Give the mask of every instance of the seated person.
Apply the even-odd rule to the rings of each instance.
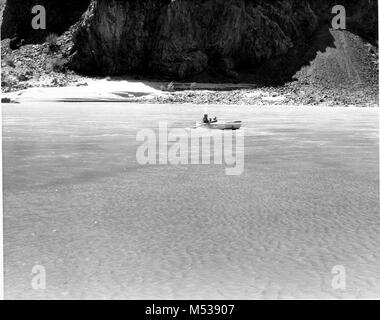
[[[208,120],[208,115],[206,114],[205,113],[202,121],[204,123],[208,123],[206,124],[210,123],[209,118]]]

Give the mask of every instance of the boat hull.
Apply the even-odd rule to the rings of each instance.
[[[237,130],[241,128],[242,122],[240,121],[228,121],[224,122],[206,123],[197,122],[196,124],[196,127],[202,127],[211,129],[228,130]]]

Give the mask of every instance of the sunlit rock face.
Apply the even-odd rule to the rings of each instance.
[[[151,56],[155,49],[156,43],[156,39],[159,33],[159,23],[160,17],[166,10],[170,1],[165,0],[135,1],[128,1],[103,0],[92,2],[79,26],[74,39],[77,51],[73,58],[73,66],[80,71],[110,75],[128,73],[132,71],[140,71],[143,69],[148,69],[150,62]]]

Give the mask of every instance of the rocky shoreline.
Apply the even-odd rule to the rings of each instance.
[[[232,105],[254,105],[258,106],[273,105],[294,105],[325,106],[332,107],[336,106],[345,107],[378,107],[378,94],[376,90],[372,90],[365,87],[358,88],[354,91],[349,87],[344,87],[332,89],[322,88],[318,88],[314,86],[304,85],[295,82],[279,87],[265,87],[253,89],[243,89],[227,91],[195,90],[190,90],[168,93],[148,99],[144,97],[132,100],[135,102],[144,102],[164,104],[209,104]]]
[[[281,87],[268,87],[249,89],[244,89],[222,90],[218,89],[206,90],[198,89],[173,91],[159,90],[153,93],[112,90],[112,83],[108,93],[94,98],[92,93],[87,96],[84,91],[81,98],[53,98],[46,96],[46,100],[42,99],[37,101],[52,101],[78,102],[82,101],[105,102],[118,102],[148,104],[181,104],[204,105],[228,105],[283,106],[350,107],[378,108],[379,104],[378,97],[378,93],[365,87],[357,88],[354,92],[351,88],[329,89],[317,88],[314,86],[301,85],[297,83],[290,83]],[[2,103],[20,103],[19,99],[15,97],[12,93],[2,94]],[[74,86],[87,86],[83,79],[71,83],[66,77],[65,84],[71,84],[68,89]],[[21,90],[13,93],[20,97],[29,90]],[[55,88],[50,83],[47,87]],[[91,79],[92,82],[99,81]],[[112,98],[107,98],[110,94]],[[163,82],[161,86],[165,86]]]
[[[338,74],[336,79],[331,79],[331,71],[318,66],[317,70],[322,73],[315,76],[316,72],[310,76],[308,70],[301,70],[295,80],[276,87],[241,84],[218,84],[206,85],[201,83],[173,82],[168,81],[136,78],[143,83],[155,82],[156,94],[129,95],[127,86],[121,96],[125,102],[142,103],[173,104],[209,104],[232,105],[298,105],[378,107],[378,48],[371,46],[359,55],[357,59],[361,65],[354,70],[364,70],[361,75],[362,83],[339,83],[344,76]],[[1,42],[2,50],[1,54],[2,62],[2,81],[1,86],[3,103],[15,101],[7,97],[7,93],[18,92],[30,88],[85,86],[89,83],[103,79],[81,75],[66,67],[73,47],[72,36],[72,28],[61,36],[56,39],[40,44],[24,45],[15,50],[10,50],[10,40],[6,39]],[[314,64],[326,65],[326,59],[321,62],[317,60]],[[360,51],[367,47],[362,44]],[[112,92],[112,85],[108,92]],[[357,39],[352,40],[357,43]]]

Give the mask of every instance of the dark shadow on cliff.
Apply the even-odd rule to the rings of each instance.
[[[252,84],[252,86],[260,87],[271,86],[280,86],[294,80],[294,75],[302,68],[309,65],[316,57],[319,52],[323,53],[329,48],[335,48],[334,39],[329,29],[329,25],[322,25],[310,38],[310,41],[294,47],[286,54],[271,59],[266,61],[262,61],[255,64],[251,64],[244,60],[239,63],[234,70],[227,70],[220,66],[222,58],[214,55],[209,56],[210,63],[208,68],[204,72],[181,79],[175,78],[166,78],[167,81],[176,81],[189,83],[193,82],[200,83],[225,83],[236,84],[237,86],[230,85],[231,90],[238,88],[237,84],[246,83]],[[187,86],[176,85],[176,90],[181,90]],[[213,90],[220,90],[218,87]],[[149,75],[146,74],[144,78]]]
[[[248,66],[249,73],[242,70],[247,70],[247,66],[241,65],[238,71],[240,75],[240,81],[249,82],[253,82],[261,86],[279,86],[293,80],[294,75],[302,68],[309,65],[317,56],[318,52],[322,53],[326,51],[327,48],[335,48],[334,42],[334,38],[331,33],[328,25],[323,25],[313,35],[308,42],[290,49],[288,54],[274,58],[269,61],[264,61],[253,66]]]
[[[363,38],[363,34],[353,27],[348,26],[347,30],[332,30],[330,22],[320,26],[313,34],[308,41],[289,50],[287,54],[251,65],[243,60],[235,71],[237,77],[229,77],[227,73],[218,72],[218,67],[209,68],[208,72],[188,78],[187,81],[227,82],[236,83],[252,83],[259,87],[272,86],[281,86],[287,83],[299,79],[305,83],[309,80],[304,78],[300,79],[298,72],[306,68],[313,78],[314,73],[322,77],[321,84],[325,78],[335,78],[336,85],[340,85],[339,77],[343,77],[350,70],[339,70],[340,67],[333,68],[331,64],[340,61],[344,64],[345,59],[348,59],[349,63],[345,68],[357,68],[359,72],[368,73],[366,65],[368,62],[368,52],[370,52],[371,43],[377,43],[377,39],[368,43],[368,38]],[[308,69],[315,61],[319,61],[317,69]],[[330,54],[326,54],[328,49],[337,49],[333,51],[334,58],[330,57]],[[342,47],[341,38],[345,39],[347,48]],[[339,75],[334,75],[334,71],[341,71]],[[338,49],[336,46],[337,42],[339,45]],[[326,62],[326,66],[322,65]]]
[[[302,67],[307,66],[314,60],[319,52],[325,52],[328,47],[334,48],[334,39],[330,32],[328,25],[324,25],[317,30],[308,43],[303,44],[290,50],[288,54],[274,58],[269,61],[264,61],[255,65],[247,65],[242,62],[236,69],[229,74],[223,71],[219,68],[218,57],[211,57],[215,60],[204,72],[180,79],[166,76],[151,74],[149,70],[143,71],[138,74],[132,74],[124,76],[119,76],[109,77],[113,81],[122,81],[141,82],[157,90],[168,91],[197,90],[209,90],[222,91],[234,90],[244,88],[253,88],[269,86],[280,86],[293,80],[293,77]],[[209,86],[199,85],[203,83],[220,84],[220,86]],[[169,83],[173,81],[172,87],[168,88]]]
[[[209,65],[206,71],[181,79],[166,78],[167,81],[177,81],[187,83],[195,82],[196,83],[230,83],[230,86],[224,89],[216,88],[213,90],[232,90],[242,87],[237,84],[246,83],[252,84],[251,87],[280,86],[286,83],[294,80],[294,75],[302,68],[309,65],[316,58],[317,54],[325,52],[327,48],[335,48],[334,39],[327,25],[322,26],[314,33],[309,42],[305,43],[301,46],[293,47],[287,54],[251,65],[247,61],[242,61],[238,64],[236,69],[226,72],[219,67],[219,61],[220,57],[213,57],[210,59],[215,61]],[[186,85],[181,85],[177,84],[175,90],[186,90],[190,88]]]
[[[240,89],[251,89],[261,87],[273,87],[282,86],[287,83],[296,80],[295,75],[304,84],[313,84],[322,85],[330,88],[356,81],[356,75],[367,84],[366,77],[372,73],[367,69],[371,66],[370,48],[363,39],[348,31],[330,30],[330,25],[326,24],[317,29],[308,42],[293,48],[286,54],[262,63],[247,67],[242,63],[236,71],[236,76],[232,77],[218,69],[216,63],[203,72],[183,79],[149,74],[149,70],[133,75],[109,78],[113,81],[124,80],[140,82],[157,90],[166,91],[200,90],[226,91]],[[352,70],[355,77],[349,76]],[[118,95],[123,95],[123,92],[118,92]],[[217,85],[207,85],[209,83]]]

